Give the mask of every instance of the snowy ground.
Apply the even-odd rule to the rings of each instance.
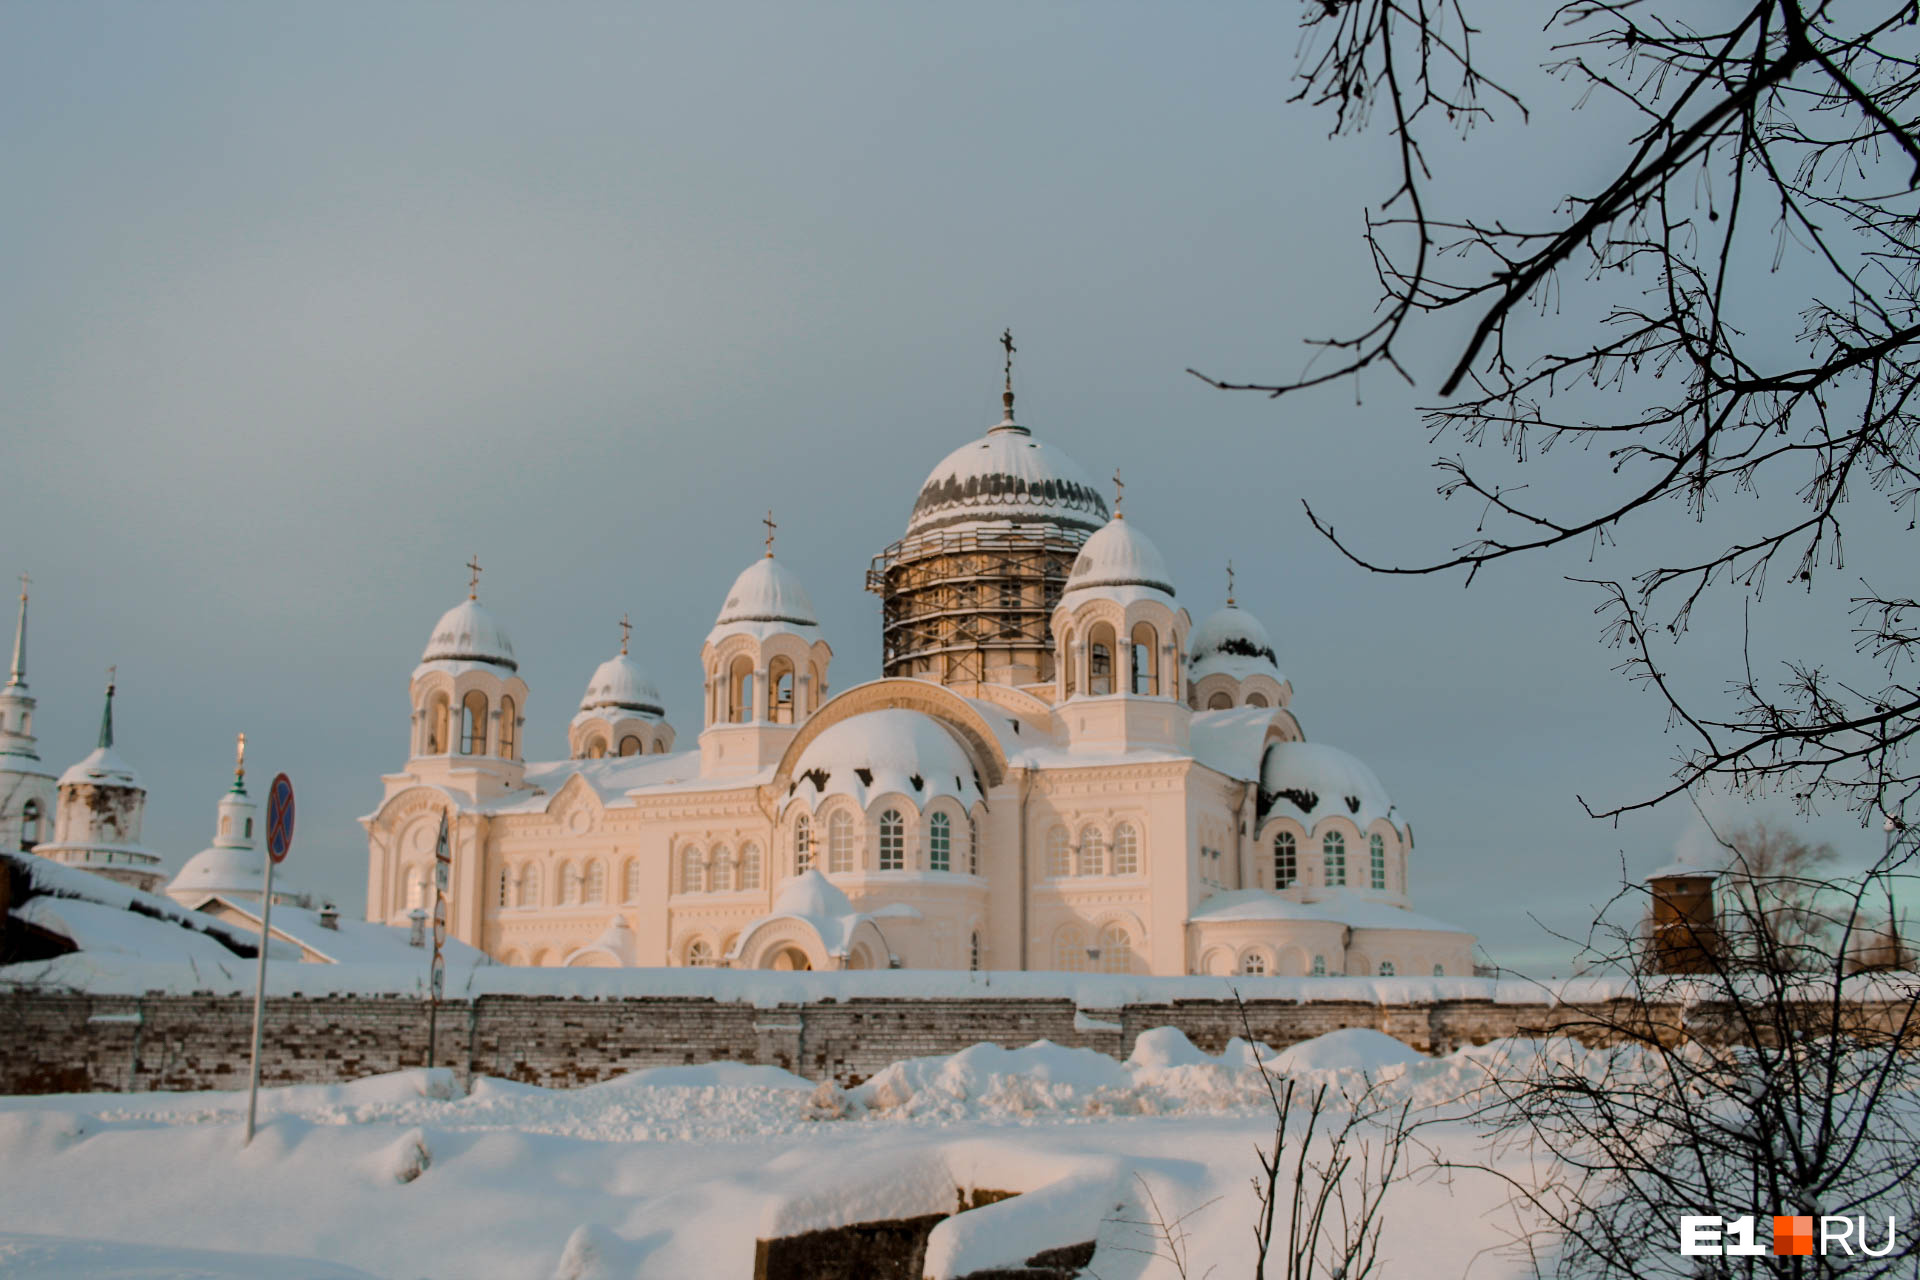
[[[1150,1216],[1187,1217],[1189,1275],[1249,1272],[1255,1145],[1271,1135],[1272,1111],[1248,1045],[1211,1058],[1165,1028],[1145,1035],[1130,1063],[1046,1044],[1011,1050],[983,1044],[951,1056],[896,1064],[853,1091],[826,1090],[776,1069],[735,1066],[657,1069],[577,1091],[556,1091],[483,1078],[463,1095],[447,1071],[398,1073],[347,1084],[264,1091],[261,1128],[250,1149],[240,1149],[245,1094],[110,1094],[0,1098],[0,1273],[10,1277],[382,1277],[386,1278],[750,1277],[756,1237],[952,1209],[957,1187],[1022,1192],[1017,1198],[951,1218],[929,1240],[928,1275],[943,1277],[1021,1260],[1038,1249],[1097,1238],[1094,1272],[1104,1280],[1155,1280],[1177,1274],[1136,1221]],[[1535,1047],[1503,1044],[1430,1061],[1373,1031],[1343,1031],[1265,1058],[1276,1071],[1355,1088],[1365,1072],[1434,1121],[1422,1140],[1456,1156],[1479,1143],[1458,1112],[1495,1062]],[[1484,1251],[1502,1241],[1501,1190],[1489,1179],[1412,1177],[1391,1193],[1384,1243],[1389,1275],[1498,1277],[1531,1273]]]

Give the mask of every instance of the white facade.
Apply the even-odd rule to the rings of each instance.
[[[939,572],[908,582],[892,557],[876,591],[923,591],[910,610],[889,611],[889,662],[905,673],[830,693],[831,645],[801,582],[770,550],[736,578],[698,655],[705,677],[697,749],[681,750],[656,688],[626,648],[594,673],[565,732],[569,759],[526,762],[528,687],[503,626],[473,595],[442,617],[410,678],[410,754],[369,815],[368,918],[394,924],[431,900],[434,831],[448,814],[453,846],[451,933],[509,964],[726,965],[775,968],[922,967],[1197,973],[1469,975],[1473,937],[1411,911],[1412,831],[1376,777],[1354,757],[1303,738],[1266,629],[1232,602],[1194,627],[1163,558],[1148,536],[1091,492],[1078,468],[1013,421],[1010,390],[1005,421],[936,467],[913,507],[908,540],[938,538]],[[1026,574],[984,600],[964,583],[965,556],[993,547],[1034,548]]]
[[[56,780],[41,765],[33,721],[37,703],[28,690],[25,672],[28,596],[23,578],[8,682],[0,690],[0,849],[31,851],[52,837],[56,805]]]
[[[59,776],[54,838],[36,847],[35,853],[66,865],[79,867],[143,891],[157,891],[165,879],[159,857],[140,843],[146,793],[136,772],[114,747],[112,708],[115,686],[112,682],[107,685],[97,748]]]

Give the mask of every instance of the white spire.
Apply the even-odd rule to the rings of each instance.
[[[17,620],[8,687],[17,687],[24,690],[26,684],[25,677],[26,634],[27,620],[29,575],[24,572],[20,576],[21,586]]]

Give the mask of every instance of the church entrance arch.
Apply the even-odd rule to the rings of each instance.
[[[776,971],[810,971],[813,967],[805,952],[798,947],[789,945],[775,949],[767,958],[764,967]]]

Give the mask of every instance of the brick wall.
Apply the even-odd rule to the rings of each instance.
[[[587,1084],[646,1067],[728,1061],[779,1066],[806,1077],[852,1083],[901,1058],[947,1053],[984,1040],[1014,1047],[1040,1038],[1126,1057],[1140,1032],[1169,1024],[1212,1053],[1243,1032],[1240,1009],[1223,1000],[1184,1000],[1078,1013],[1072,1000],[1022,997],[963,999],[852,998],[764,1008],[703,998],[671,997],[597,1000],[546,996],[484,995],[439,1006],[435,1065],[556,1087]],[[0,993],[0,1093],[224,1089],[244,1086],[250,1041],[252,999],[229,996],[104,996],[17,990]],[[427,1010],[422,1000],[398,995],[271,998],[266,1003],[262,1079],[266,1084],[329,1083],[426,1064]],[[1279,1048],[1341,1028],[1368,1027],[1386,1032],[1423,1051],[1439,1053],[1505,1036],[1545,1034],[1592,1015],[1578,1006],[1497,1004],[1487,999],[1443,1000],[1390,1007],[1360,1002],[1249,1001],[1244,1010],[1255,1037]]]

